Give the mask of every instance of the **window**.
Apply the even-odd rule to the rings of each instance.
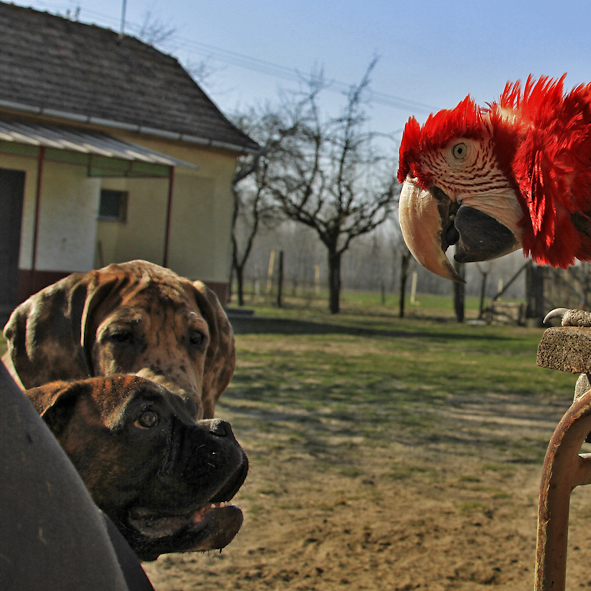
[[[127,218],[127,208],[128,194],[126,191],[106,190],[101,190],[99,206],[99,219],[123,222],[126,222]]]

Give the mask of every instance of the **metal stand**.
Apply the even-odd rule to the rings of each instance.
[[[591,432],[591,392],[590,388],[591,358],[591,314],[582,311],[561,309],[550,313],[545,320],[557,316],[562,316],[562,326],[546,330],[538,348],[537,362],[539,366],[575,373],[581,373],[575,389],[575,401],[565,414],[556,428],[550,441],[544,462],[540,488],[536,561],[535,591],[565,591],[570,497],[575,487],[591,483],[591,454],[579,454],[581,447]]]

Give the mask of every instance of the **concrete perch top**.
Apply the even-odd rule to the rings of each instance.
[[[546,329],[538,346],[537,359],[537,366],[575,373],[591,373],[591,327],[571,326],[563,326]]]

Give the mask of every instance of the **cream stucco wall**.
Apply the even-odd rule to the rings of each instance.
[[[48,270],[69,272],[76,271],[87,271],[93,268],[96,234],[96,221],[98,210],[100,179],[87,177],[85,167],[46,162],[43,169],[41,202],[37,254],[37,271]]]
[[[98,220],[97,231],[95,266],[98,267],[112,263],[117,263],[139,258],[163,265],[164,243],[168,188],[168,179],[112,179],[104,178],[101,182],[101,189],[128,191],[127,221],[123,222]]]
[[[236,166],[236,154],[220,150],[153,139],[143,136],[110,130],[112,135],[166,154],[195,165],[197,169],[182,167],[175,168],[168,264],[174,271],[189,278],[207,281],[228,282],[231,258],[231,221],[233,205],[231,182]],[[155,232],[153,240],[163,252],[163,240],[165,224],[165,212],[161,220],[157,211],[162,211],[162,205],[156,207],[151,213],[151,223],[156,220],[160,230]],[[103,253],[109,249],[105,225],[112,222],[99,222],[99,238],[103,243]],[[111,181],[103,180],[103,188],[111,188]],[[161,255],[152,261],[161,264]],[[166,200],[167,188],[163,193]]]
[[[94,261],[94,244],[96,232],[96,221],[100,184],[100,179],[91,179],[87,177],[85,167],[68,165],[46,161],[43,166],[38,235],[36,269],[40,271],[46,270],[70,272],[75,271],[86,271],[92,269]],[[10,169],[25,171],[25,184],[19,265],[21,269],[30,270],[32,266],[33,242],[35,223],[35,207],[37,188],[38,163],[34,158],[15,156],[0,153],[0,167]]]
[[[114,262],[141,258],[163,265],[169,178],[88,178],[86,167],[45,160],[43,169],[36,267],[37,271],[84,271]],[[111,135],[155,150],[195,165],[196,169],[183,166],[176,167],[174,173],[171,225],[168,258],[168,266],[179,274],[194,279],[224,283],[228,281],[231,257],[231,221],[233,204],[231,182],[235,169],[237,155],[232,152],[161,140],[110,129],[105,131]],[[32,269],[32,250],[35,222],[35,205],[38,163],[36,158],[0,153],[0,167],[26,171],[19,267],[24,270]],[[128,191],[128,215],[125,223],[98,220],[98,205],[101,188]]]

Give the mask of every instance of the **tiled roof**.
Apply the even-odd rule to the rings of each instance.
[[[168,132],[169,136],[183,140],[251,151],[260,149],[256,143],[230,123],[175,59],[132,37],[119,38],[118,33],[34,10],[0,2],[0,106],[56,115],[76,120],[111,124],[116,127],[149,133]]]

